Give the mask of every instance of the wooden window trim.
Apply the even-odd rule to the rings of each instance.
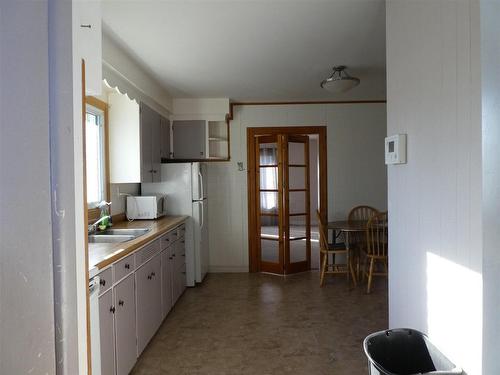
[[[110,187],[109,148],[109,139],[108,116],[108,107],[107,103],[92,96],[86,96],[85,104],[96,108],[100,110],[104,113],[104,153],[105,161],[104,159],[105,173],[105,200],[108,201],[110,200],[111,192]],[[88,218],[88,222],[95,222],[99,218],[100,214],[100,210],[97,208],[90,208],[89,209],[87,205]]]

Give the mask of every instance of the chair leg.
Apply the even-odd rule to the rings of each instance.
[[[352,277],[353,283],[353,284],[356,288],[357,284],[357,279],[354,268],[352,260],[352,259],[349,255],[348,260],[348,271],[347,269],[348,276],[350,271]]]
[[[371,287],[373,275],[374,262],[374,258],[371,258],[370,260],[370,264],[368,277],[367,294],[369,294],[371,290]]]
[[[322,265],[321,264],[320,279],[320,286],[321,288],[324,284],[325,270],[326,270],[327,262],[327,254],[323,254]]]

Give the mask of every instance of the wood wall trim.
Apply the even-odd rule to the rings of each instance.
[[[247,198],[248,216],[248,233],[249,255],[249,272],[260,272],[260,263],[258,258],[257,237],[257,215],[255,202],[258,201],[256,185],[256,140],[256,136],[263,135],[288,134],[297,134],[301,135],[318,134],[319,172],[319,185],[320,189],[319,198],[319,210],[322,219],[326,222],[328,215],[327,165],[327,126],[284,126],[282,127],[253,127],[247,128],[247,186],[248,194]]]

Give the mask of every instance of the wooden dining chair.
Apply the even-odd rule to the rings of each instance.
[[[332,244],[328,242],[328,237],[327,224],[322,219],[319,211],[316,211],[319,229],[321,266],[320,267],[320,287],[324,286],[325,274],[346,274],[348,283],[350,286],[350,274],[349,269],[350,261],[349,252],[344,244]],[[340,264],[335,262],[336,255],[344,255],[347,263]],[[332,262],[330,262],[330,255],[332,258]],[[353,281],[356,285],[356,282],[353,278]]]
[[[372,280],[374,276],[388,276],[388,216],[387,212],[383,212],[372,217],[368,222],[366,232],[366,256],[363,271],[363,280],[366,275],[368,279],[367,286],[367,293],[371,293]],[[375,265],[382,265],[383,270],[375,270]]]
[[[366,236],[365,232],[355,232],[350,234],[349,239],[349,246],[353,251],[353,255],[356,265],[356,275],[359,279],[360,272],[361,256],[362,252],[366,252],[365,245],[366,247]],[[380,212],[375,208],[367,205],[361,205],[352,208],[348,215],[348,222],[359,221],[367,222],[371,218]]]

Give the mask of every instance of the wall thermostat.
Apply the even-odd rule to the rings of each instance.
[[[385,164],[389,165],[392,164],[402,164],[406,163],[406,134],[398,134],[385,138]]]

